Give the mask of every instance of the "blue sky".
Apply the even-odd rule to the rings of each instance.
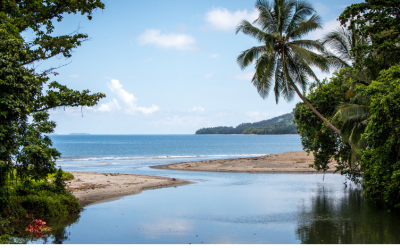
[[[81,15],[66,15],[62,21],[56,24],[55,34],[70,34],[79,28],[79,32],[88,34],[90,39],[77,48],[70,59],[53,59],[45,62],[39,66],[38,70],[65,64],[67,65],[56,70],[60,75],[50,78],[71,88],[80,90],[88,89],[94,92],[101,92],[107,95],[98,105],[92,108],[71,108],[50,110],[51,119],[57,123],[56,134],[78,133],[105,134],[193,134],[198,128],[218,126],[236,126],[244,122],[255,122],[291,112],[299,98],[288,103],[282,98],[277,106],[273,95],[264,100],[260,97],[250,80],[254,70],[252,66],[242,71],[236,63],[236,59],[240,52],[258,44],[254,39],[242,34],[235,35],[235,28],[240,20],[246,19],[252,22],[258,14],[254,9],[255,0],[186,1],[182,0],[158,1],[104,1],[106,9],[96,11],[91,22]],[[316,39],[339,26],[337,18],[347,5],[361,1],[310,1],[323,19],[324,29],[310,34],[309,38]],[[316,71],[320,78],[330,76]]]

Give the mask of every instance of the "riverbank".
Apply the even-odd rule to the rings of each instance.
[[[67,182],[67,189],[71,191],[80,202],[82,206],[86,206],[118,199],[127,195],[137,194],[144,190],[175,186],[183,185],[193,183],[188,181],[178,179],[155,176],[141,175],[100,173],[82,172],[73,172],[67,171],[75,176],[74,180]],[[323,173],[309,167],[313,162],[314,159],[312,154],[308,155],[306,151],[295,151],[279,154],[275,154],[258,157],[231,159],[214,160],[193,162],[189,162],[151,167],[157,169],[176,170],[216,172],[251,173]],[[337,169],[333,167],[326,172],[332,173]]]
[[[145,190],[183,185],[193,183],[188,181],[165,177],[141,175],[121,174],[100,173],[80,172],[76,172],[66,171],[74,175],[74,180],[68,181],[66,188],[71,191],[76,198],[80,201],[82,207],[118,199],[124,196],[140,193]]]
[[[231,159],[214,160],[206,161],[190,162],[158,166],[152,166],[152,168],[159,169],[175,170],[196,171],[219,172],[255,173],[318,173],[318,171],[308,166],[312,164],[314,159],[313,154],[308,155],[306,151],[295,151],[279,154],[275,154],[258,157]],[[332,173],[336,170],[335,166],[335,162],[332,162],[332,167],[327,172]]]

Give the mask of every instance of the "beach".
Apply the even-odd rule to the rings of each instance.
[[[75,178],[67,183],[67,189],[73,192],[80,202],[82,206],[86,206],[118,199],[124,196],[140,193],[142,191],[152,189],[183,185],[193,183],[185,180],[157,176],[110,173],[74,172],[69,171]],[[182,163],[159,166],[154,166],[151,168],[171,170],[198,171],[216,172],[251,173],[321,173],[309,167],[313,160],[312,154],[308,155],[305,151],[297,151],[279,154],[275,154],[257,157],[203,161]],[[331,168],[326,172],[333,173],[335,169]]]
[[[67,171],[75,176],[74,180],[68,181],[66,188],[73,193],[80,202],[83,207],[109,201],[115,200],[127,195],[137,194],[145,190],[168,187],[178,186],[193,183],[188,181],[164,177],[143,175],[121,174],[82,172],[75,172]]]
[[[295,151],[286,153],[266,155],[259,157],[242,158],[234,159],[226,159],[203,161],[182,163],[159,166],[152,166],[152,168],[159,169],[194,171],[221,172],[253,173],[324,173],[309,167],[309,165],[313,163],[314,158],[313,155],[303,151]],[[332,167],[326,172],[333,173],[336,169],[336,163],[332,161]]]

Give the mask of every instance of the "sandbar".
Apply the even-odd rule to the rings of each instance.
[[[66,171],[74,175],[74,180],[68,181],[66,187],[80,202],[82,207],[119,199],[124,196],[140,193],[145,190],[184,185],[194,183],[188,181],[172,178],[155,176],[124,174],[81,172],[76,172]]]
[[[308,166],[313,163],[314,159],[313,154],[309,154],[305,151],[295,151],[286,153],[266,155],[259,157],[213,160],[181,163],[168,165],[152,166],[152,168],[174,170],[196,171],[219,172],[250,173],[323,173],[322,171],[318,171]],[[336,171],[336,162],[332,161],[330,168],[325,172],[332,173]]]

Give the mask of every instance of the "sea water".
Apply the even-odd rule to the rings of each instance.
[[[194,181],[194,184],[145,191],[113,201],[89,206],[78,216],[65,223],[65,226],[53,231],[48,238],[30,241],[33,243],[177,243],[181,244],[236,243],[400,243],[399,213],[379,204],[371,204],[364,199],[361,187],[348,182],[345,177],[338,174],[279,174],[227,173],[154,169],[149,166],[169,164],[178,162],[255,156],[301,150],[300,136],[296,135],[270,135],[264,136],[232,135],[86,135],[52,136],[55,147],[63,154],[57,163],[63,170],[158,175]]]

